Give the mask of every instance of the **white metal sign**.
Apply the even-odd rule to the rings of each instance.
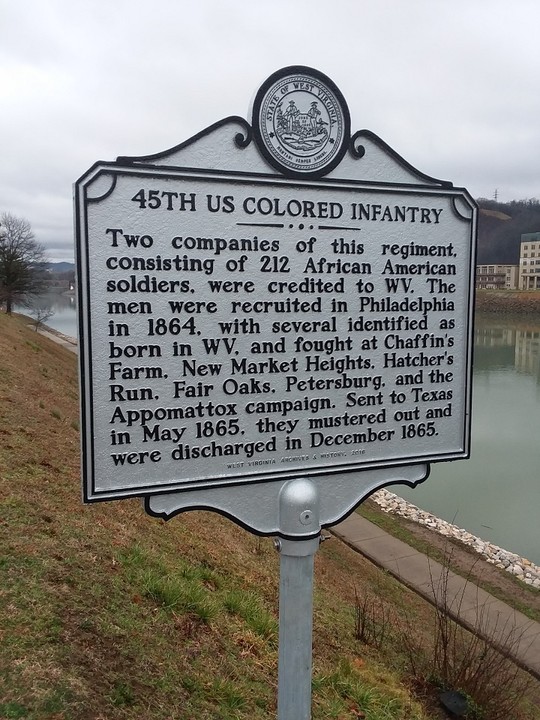
[[[76,184],[85,499],[97,500],[175,491],[242,485],[322,475],[330,485],[339,473],[468,457],[470,429],[471,327],[476,209],[467,192],[419,173],[370,132],[350,138],[348,111],[338,89],[313,70],[311,84],[305,71],[273,76],[256,96],[252,128],[239,118],[228,118],[183,145],[158,155],[96,164]]]

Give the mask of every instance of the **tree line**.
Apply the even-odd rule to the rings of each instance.
[[[519,264],[521,235],[525,233],[540,232],[540,200],[534,199],[515,200],[504,203],[480,197],[477,201],[480,210],[478,224],[478,256],[477,263],[482,264]]]

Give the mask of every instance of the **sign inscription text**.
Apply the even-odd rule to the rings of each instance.
[[[327,474],[372,467],[463,457],[467,455],[468,344],[471,224],[456,208],[466,204],[460,191],[436,188],[419,193],[407,188],[362,187],[353,183],[328,184],[279,182],[255,178],[209,178],[193,173],[156,172],[148,179],[127,168],[106,168],[116,179],[113,191],[85,203],[85,223],[84,278],[89,290],[86,326],[92,349],[87,372],[92,377],[86,410],[93,437],[94,500],[160,490],[287,477],[288,473]]]

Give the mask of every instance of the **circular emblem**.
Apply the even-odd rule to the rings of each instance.
[[[277,169],[292,177],[318,177],[326,174],[340,162],[348,146],[350,133],[350,116],[345,100],[336,85],[322,73],[307,67],[293,66],[274,73],[260,88],[254,102],[252,126],[259,148],[268,161]]]

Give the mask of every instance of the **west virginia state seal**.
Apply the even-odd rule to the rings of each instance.
[[[260,150],[270,164],[289,177],[320,177],[331,171],[341,160],[348,147],[350,135],[350,117],[347,105],[337,86],[326,76],[314,69],[301,66],[290,66],[277,71],[261,86],[254,101],[252,123],[254,135]]]

